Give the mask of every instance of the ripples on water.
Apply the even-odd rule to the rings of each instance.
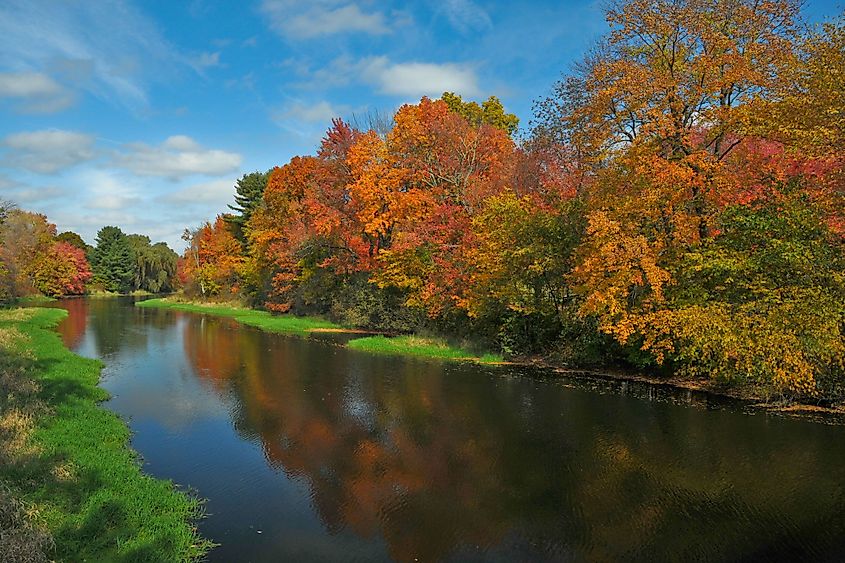
[[[493,367],[371,355],[342,348],[330,336],[308,339],[267,334],[220,319],[133,307],[130,300],[74,300],[63,303],[72,313],[61,329],[65,341],[83,355],[103,358],[107,365],[103,385],[114,395],[107,405],[127,419],[134,432],[133,445],[142,455],[147,471],[193,489],[207,500],[208,518],[200,523],[201,532],[222,545],[210,554],[213,561],[339,561],[754,560],[841,560],[845,555],[845,427],[744,411],[741,404],[666,388],[596,379],[562,378],[523,368]]]

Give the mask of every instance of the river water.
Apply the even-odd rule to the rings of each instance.
[[[106,363],[102,384],[114,397],[105,405],[128,421],[146,473],[171,480],[207,499],[207,518],[198,523],[202,534],[220,544],[209,556],[210,561],[396,561],[845,560],[845,426],[747,411],[738,404],[652,386],[556,377],[537,370],[374,355],[344,349],[338,335],[305,338],[268,334],[221,318],[134,307],[132,299],[76,299],[61,303],[71,314],[59,329],[67,345],[84,356],[100,358]]]

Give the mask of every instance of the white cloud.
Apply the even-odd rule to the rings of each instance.
[[[13,98],[22,102],[18,107],[19,111],[26,113],[50,113],[64,109],[70,106],[74,101],[72,94],[61,85],[50,77],[42,73],[32,72],[8,72],[0,74],[0,98]]]
[[[340,116],[340,109],[336,108],[326,101],[320,101],[310,105],[299,102],[287,105],[281,110],[275,114],[276,121],[292,120],[309,123],[328,123],[332,119]]]
[[[365,13],[357,4],[332,0],[318,0],[310,2],[302,2],[298,0],[264,0],[261,5],[261,10],[269,19],[270,27],[280,35],[296,38],[310,38],[341,33],[356,32],[377,35],[391,33],[383,14],[379,12]]]
[[[7,97],[24,97],[53,96],[62,92],[62,87],[52,79],[44,74],[32,72],[21,72],[19,73],[0,73],[0,96]]]
[[[233,200],[235,180],[230,179],[220,179],[187,187],[180,190],[176,190],[163,196],[161,200],[168,203],[197,204],[216,204],[221,210],[225,209],[225,205]]]
[[[206,149],[189,136],[178,135],[167,138],[161,145],[153,146],[143,143],[126,144],[125,150],[115,156],[114,163],[140,176],[160,176],[175,180],[191,175],[218,176],[231,173],[238,169],[242,161],[241,154],[214,149]]]
[[[102,170],[85,170],[77,175],[75,183],[86,187],[87,199],[84,204],[86,208],[99,211],[98,218],[103,211],[113,213],[125,212],[129,209],[137,208],[141,201],[133,179],[120,176],[112,171]]]
[[[69,86],[86,90],[100,98],[115,102],[132,109],[141,109],[148,106],[147,91],[152,82],[166,80],[181,68],[195,68],[191,59],[181,54],[163,38],[156,24],[126,0],[105,0],[74,2],[57,2],[50,0],[3,0],[0,4],[0,67],[21,72],[33,69],[43,69],[70,61],[80,67],[86,67],[85,72],[74,77],[68,76]]]
[[[360,66],[362,79],[376,86],[381,93],[402,96],[438,96],[445,91],[455,92],[467,97],[479,95],[478,81],[474,70],[466,65],[451,63],[436,64],[419,62],[393,63],[385,57],[374,57],[362,61]]]
[[[439,5],[439,9],[444,13],[453,27],[463,33],[473,30],[483,30],[492,27],[492,22],[486,11],[471,0],[440,0]]]
[[[299,86],[320,89],[342,87],[354,82],[362,82],[376,88],[379,93],[400,96],[407,98],[417,98],[423,96],[439,96],[445,91],[451,91],[467,97],[477,96],[481,93],[475,69],[468,64],[452,63],[408,62],[395,63],[385,56],[372,57],[356,60],[344,55],[335,59],[323,68],[313,70],[294,60],[288,59],[281,64],[305,79]]]
[[[208,68],[220,66],[220,52],[215,52],[211,53],[205,52],[200,54],[193,59],[193,64],[198,70],[202,70]]]
[[[52,174],[95,157],[94,140],[93,136],[77,132],[57,130],[41,130],[43,131],[23,132],[8,135],[2,141],[2,145],[8,149],[2,161],[6,166],[25,169],[32,172],[44,174]]]

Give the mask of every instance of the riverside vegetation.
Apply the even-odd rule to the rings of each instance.
[[[661,377],[697,380],[714,389],[772,400],[839,403],[845,398],[845,130],[842,70],[845,66],[845,25],[841,18],[814,29],[804,25],[796,1],[653,2],[626,0],[606,10],[610,29],[598,47],[536,103],[536,118],[521,138],[515,138],[516,120],[494,96],[480,105],[452,93],[400,107],[389,124],[377,119],[357,125],[335,120],[314,155],[297,156],[268,172],[248,174],[238,181],[231,211],[187,233],[180,276],[187,296],[200,300],[232,300],[273,312],[323,316],[341,324],[391,333],[439,333],[457,341],[472,339],[509,356],[535,356],[569,367],[620,366]]]
[[[94,247],[72,232],[60,233],[45,217],[0,200],[0,305],[35,295],[62,297],[95,291],[160,293],[183,289],[188,298],[206,302],[238,300],[247,308],[201,308],[260,328],[297,333],[348,326],[404,336],[363,338],[348,344],[352,348],[493,361],[499,358],[450,347],[445,342],[471,342],[509,357],[535,356],[566,366],[618,366],[666,378],[683,377],[770,400],[840,403],[845,399],[845,51],[845,23],[841,17],[815,28],[804,25],[798,1],[719,0],[715,2],[623,0],[606,9],[610,30],[594,49],[535,104],[535,120],[520,132],[517,120],[495,96],[480,104],[451,93],[398,108],[391,123],[334,121],[315,152],[240,178],[231,210],[184,234],[187,248],[181,258],[164,244],[108,226],[100,230]],[[200,557],[209,546],[189,524],[201,512],[198,502],[141,473],[122,421],[96,405],[106,394],[96,386],[100,365],[67,352],[51,329],[63,314],[57,310],[13,310],[0,312],[0,366],[2,381],[1,553],[20,558],[177,560]],[[439,334],[444,339],[426,340],[412,334]]]
[[[75,355],[65,348],[53,327],[68,313],[61,309],[19,308],[0,312],[0,429],[0,552],[4,562],[77,561],[181,561],[200,559],[212,544],[198,537],[192,522],[202,514],[200,501],[176,490],[171,483],[144,475],[133,451],[129,447],[129,431],[123,421],[97,404],[108,397],[98,384],[102,363]]]

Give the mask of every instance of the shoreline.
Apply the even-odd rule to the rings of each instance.
[[[100,385],[103,362],[77,355],[64,345],[56,328],[68,313],[62,308],[19,308],[0,311],[0,367],[7,396],[0,398],[2,427],[14,429],[10,438],[0,433],[0,442],[3,448],[0,481],[10,489],[12,497],[28,507],[26,525],[49,535],[52,547],[46,548],[45,557],[51,560],[133,560],[188,561],[202,560],[213,544],[199,535],[196,524],[204,515],[202,501],[171,481],[145,474],[140,456],[131,446],[131,432],[125,421],[102,404],[110,396]],[[25,545],[32,552],[36,547]]]
[[[664,378],[623,370],[565,367],[538,356],[526,356],[505,360],[498,356],[482,359],[491,355],[446,354],[442,355],[429,354],[410,347],[404,348],[393,346],[385,347],[371,346],[365,345],[345,345],[347,349],[379,354],[387,354],[452,361],[468,361],[481,365],[527,367],[544,369],[562,376],[576,377],[583,375],[611,381],[640,383],[702,393],[717,397],[743,402],[749,407],[764,411],[798,415],[822,414],[826,415],[845,416],[845,404],[829,406],[797,402],[774,402],[743,388],[727,388],[710,381],[673,376]],[[140,307],[169,309],[232,318],[238,322],[272,332],[287,334],[304,335],[312,333],[338,333],[371,335],[371,338],[357,339],[349,342],[359,342],[374,339],[417,338],[413,336],[385,338],[383,334],[375,331],[342,327],[328,321],[312,317],[274,316],[267,312],[232,304],[208,304],[190,301],[186,302],[172,301],[169,297],[135,302]],[[274,319],[303,319],[303,323],[328,323],[335,326],[302,330],[273,329],[272,325],[267,327],[240,320],[253,315]]]

